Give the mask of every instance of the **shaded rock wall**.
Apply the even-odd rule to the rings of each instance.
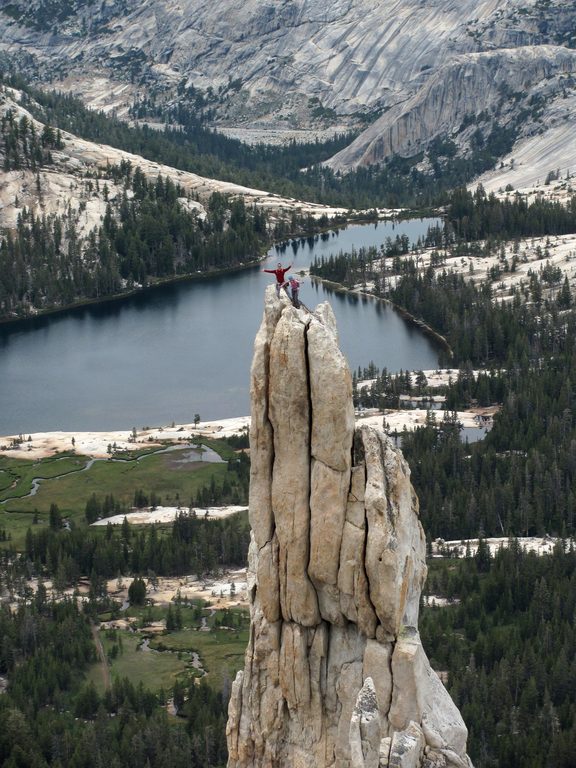
[[[565,0],[391,0],[385,3],[374,0],[214,0],[208,3],[197,0],[90,0],[60,4],[64,11],[54,25],[52,0],[14,0],[0,4],[0,55],[7,57],[20,74],[77,94],[90,106],[128,117],[128,107],[151,97],[156,104],[189,105],[195,113],[197,90],[209,93],[210,112],[232,135],[263,141],[292,137],[292,128],[311,130],[310,141],[333,125],[336,133],[354,127],[363,131],[347,149],[331,158],[330,167],[343,171],[381,161],[394,154],[411,157],[423,150],[439,135],[458,136],[463,122],[487,113],[482,129],[487,136],[490,123],[515,125],[521,136],[533,135],[573,116],[564,103],[555,114],[546,105],[575,92],[572,62],[576,8]],[[564,166],[561,151],[549,159],[548,171]],[[545,105],[531,116],[533,95]],[[382,117],[366,127],[358,116]],[[460,151],[468,146],[470,135],[464,137]]]
[[[227,730],[230,768],[292,766],[300,768],[470,765],[466,752],[467,732],[461,716],[429,664],[420,643],[417,628],[420,592],[426,575],[424,534],[418,519],[418,503],[410,482],[407,464],[383,431],[363,426],[355,430],[350,371],[338,347],[334,317],[328,304],[320,305],[314,314],[294,309],[283,295],[278,301],[273,285],[267,289],[263,321],[255,342],[252,377],[251,459],[249,585],[251,600],[251,632],[243,669],[233,683]]]
[[[564,89],[563,80],[576,74],[576,52],[562,47],[538,46],[484,52],[455,57],[434,72],[417,91],[402,103],[396,105],[364,131],[349,145],[325,163],[335,170],[345,171],[357,166],[379,163],[397,154],[409,158],[424,150],[435,137],[457,133],[462,122],[468,117],[484,113],[496,116],[504,101],[509,106],[522,99],[502,96],[507,93],[528,97],[545,81],[550,81],[548,99]]]

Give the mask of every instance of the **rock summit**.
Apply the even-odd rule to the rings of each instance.
[[[251,452],[249,586],[251,609],[251,629],[244,670],[239,672],[232,687],[227,728],[229,768],[418,768],[471,768],[466,751],[467,730],[459,712],[425,655],[418,633],[419,600],[426,574],[425,541],[408,465],[382,429],[355,425],[350,371],[338,345],[335,320],[329,304],[320,304],[314,313],[292,307],[284,294],[278,299],[272,285],[266,291],[264,315],[255,342],[251,376]]]

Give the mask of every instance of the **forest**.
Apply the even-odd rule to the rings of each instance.
[[[474,557],[432,563],[427,582],[428,593],[450,599],[449,606],[424,609],[420,624],[422,642],[435,669],[449,670],[449,689],[469,729],[469,752],[476,767],[573,768],[576,737],[576,656],[576,552],[573,545],[558,544],[552,555],[543,557],[524,551],[517,540],[513,539],[492,558],[486,545],[481,546]]]
[[[20,214],[15,232],[8,232],[0,241],[0,319],[12,319],[42,310],[57,309],[87,300],[97,300],[151,285],[161,280],[238,266],[257,259],[269,236],[266,218],[259,210],[247,208],[242,198],[231,200],[217,192],[211,195],[205,220],[185,210],[180,201],[186,194],[169,179],[160,177],[153,183],[147,182],[140,170],[127,164],[110,170],[110,174],[125,184],[121,199],[108,202],[102,224],[90,232],[86,241],[78,231],[76,214],[71,211],[39,217],[26,209]],[[103,185],[105,194],[105,183],[95,179],[94,186]]]
[[[572,768],[576,738],[576,557],[570,537],[575,536],[576,436],[574,385],[576,378],[576,317],[569,285],[550,292],[559,275],[545,270],[508,303],[495,302],[490,288],[475,286],[463,276],[434,268],[420,273],[408,240],[399,237],[376,250],[345,254],[314,266],[316,275],[347,285],[373,280],[376,295],[387,297],[446,338],[460,372],[445,392],[450,410],[477,404],[501,404],[492,429],[480,443],[463,443],[455,415],[437,421],[432,410],[425,427],[397,436],[409,463],[427,539],[480,537],[479,554],[461,559],[431,560],[427,591],[452,601],[444,608],[422,605],[421,634],[434,668],[446,673],[447,684],[470,729],[469,751],[477,768]],[[96,653],[93,630],[100,617],[120,612],[107,596],[104,580],[134,574],[139,582],[159,575],[208,574],[221,566],[245,564],[250,531],[245,515],[212,522],[183,511],[173,524],[135,530],[127,524],[88,530],[86,523],[124,510],[112,496],[92,496],[73,525],[64,528],[57,505],[51,506],[48,526],[29,527],[22,552],[16,552],[0,528],[0,588],[22,594],[14,612],[0,604],[0,762],[10,768],[222,767],[226,761],[225,731],[227,691],[201,682],[158,693],[120,678],[102,695],[86,679]],[[65,129],[188,170],[312,200],[353,206],[446,204],[445,224],[428,234],[427,245],[464,254],[494,247],[506,239],[576,231],[576,198],[565,206],[540,200],[529,204],[514,195],[504,202],[480,189],[446,191],[487,167],[513,143],[514,128],[493,127],[486,140],[476,136],[473,154],[459,160],[448,140],[435,143],[427,152],[433,173],[424,175],[415,165],[425,158],[397,159],[381,167],[361,169],[342,178],[317,165],[350,138],[340,136],[327,143],[252,150],[211,131],[187,112],[178,113],[163,133],[89,112],[74,98],[34,91],[14,77],[4,80],[25,89],[25,105],[49,127],[38,137],[29,123],[3,120],[0,139],[5,170],[49,167]],[[211,197],[207,219],[201,221],[178,203],[183,191],[167,179],[147,182],[138,170],[125,165],[109,171],[125,193],[110,202],[100,227],[90,237],[85,250],[70,213],[39,218],[23,211],[16,230],[0,241],[0,315],[10,317],[104,296],[197,271],[237,267],[254,257],[271,238],[306,229],[307,222],[289,222],[275,231],[261,213],[217,194]],[[366,377],[376,379],[369,389],[355,392],[357,405],[395,408],[400,394],[428,393],[424,374],[417,383],[372,365]],[[245,499],[247,466],[234,482],[201,489],[191,505]],[[553,555],[540,557],[523,552],[514,537],[539,534],[560,537]],[[82,576],[90,581],[86,610],[74,598],[49,599],[42,580],[50,577],[59,595]],[[483,539],[487,536],[509,537],[510,545],[492,557]],[[168,715],[165,707],[169,692],[182,703],[178,719]],[[134,506],[155,502],[147,488],[134,491]],[[383,258],[398,279],[389,284]],[[31,576],[40,579],[35,594],[28,585]],[[103,191],[104,181],[95,177],[91,183]]]
[[[28,535],[22,558],[8,546],[0,552],[0,590],[23,595],[15,611],[0,603],[0,683],[7,680],[7,692],[0,696],[0,764],[4,766],[42,766],[73,767],[110,765],[119,766],[223,766],[226,758],[225,732],[227,691],[203,680],[174,681],[174,690],[153,691],[126,678],[113,677],[111,686],[100,695],[85,674],[97,659],[92,629],[105,615],[120,616],[120,605],[108,596],[105,579],[140,573],[152,584],[159,574],[212,573],[221,566],[245,565],[250,531],[246,516],[210,521],[183,512],[171,526],[148,526],[137,532],[127,524],[98,530],[82,527],[67,529],[61,525],[57,510],[52,508],[49,527]],[[88,601],[81,604],[76,597],[63,597],[64,589],[77,584],[81,574],[89,574]],[[128,592],[131,603],[143,605],[146,588],[143,578],[135,578]],[[181,628],[180,605],[168,607],[166,630]],[[170,696],[179,704],[179,718],[169,718],[165,707]],[[41,576],[35,593],[25,586],[31,573]],[[53,596],[49,598],[41,575],[52,576]],[[141,583],[144,595],[139,596],[136,589]]]
[[[223,566],[242,567],[246,561],[249,539],[249,529],[247,517],[234,516],[220,520],[206,520],[201,516],[182,512],[169,527],[150,525],[135,531],[126,521],[122,526],[107,525],[104,532],[79,526],[63,531],[56,516],[52,514],[50,527],[43,527],[37,532],[30,528],[26,536],[24,555],[33,566],[35,572],[52,574],[60,589],[75,584],[83,573],[100,582],[120,575],[139,574],[184,575],[188,573],[208,574]]]
[[[487,239],[509,240],[520,237],[537,236],[574,232],[576,228],[576,196],[572,196],[567,204],[542,198],[529,202],[518,194],[501,200],[493,192],[487,195],[484,188],[480,186],[473,192],[464,188],[457,188],[449,196],[444,227],[447,238],[453,232],[457,239],[469,242]]]
[[[24,167],[36,172],[41,168],[53,163],[51,149],[62,149],[64,145],[60,130],[55,131],[50,125],[46,124],[39,136],[33,122],[23,115],[18,121],[13,110],[9,110],[2,117],[0,121],[0,134],[2,138],[4,159],[3,164],[3,171],[19,170]]]
[[[433,278],[436,270],[440,271],[448,255],[453,256],[488,255],[498,251],[506,241],[519,242],[520,238],[560,235],[576,232],[576,196],[572,195],[566,203],[538,198],[531,203],[519,195],[500,199],[493,193],[487,194],[481,185],[474,192],[459,187],[447,195],[442,225],[430,227],[425,238],[413,244],[406,235],[387,239],[380,248],[361,248],[350,253],[341,252],[336,256],[316,258],[311,266],[310,273],[323,279],[339,283],[348,288],[374,281],[374,295],[389,298],[403,308],[417,312],[421,304],[428,303],[422,293]],[[413,259],[400,258],[423,247],[433,248],[429,270],[425,275],[419,274],[416,252]],[[463,277],[448,273],[442,277],[447,283],[458,281],[460,298],[466,290],[474,292],[474,286]],[[446,326],[446,308],[440,308],[432,319],[434,327],[441,332]],[[552,284],[561,278],[561,272],[550,268],[542,274],[544,282]],[[492,300],[489,285],[484,285],[483,289],[488,308]],[[508,267],[513,272],[519,263],[516,253]],[[541,291],[531,286],[534,300],[540,301]],[[395,275],[401,275],[399,286],[394,279]],[[476,296],[471,294],[469,300],[476,301]]]
[[[455,354],[454,361],[461,370],[446,392],[448,409],[457,410],[476,405],[502,404],[491,430],[481,442],[469,445],[461,440],[458,419],[449,416],[438,422],[434,411],[429,412],[428,425],[402,435],[402,449],[412,468],[412,477],[420,500],[421,514],[427,536],[448,538],[473,537],[482,529],[489,536],[575,535],[574,505],[576,428],[572,382],[576,373],[575,310],[564,308],[562,296],[542,307],[519,302],[492,305],[482,297],[483,291],[449,275],[428,281],[417,313],[433,325],[440,314],[447,322],[434,325],[444,332]],[[408,378],[372,368],[374,383],[356,395],[356,402],[366,407],[398,407],[399,395],[427,393],[425,375],[414,387]],[[473,366],[485,365],[488,369],[474,376]]]
[[[225,729],[226,702],[221,691],[216,691],[203,681],[189,686],[178,694],[187,700],[182,706],[184,717],[178,722],[169,718],[165,707],[167,692],[152,693],[141,685],[135,686],[126,678],[116,679],[102,697],[92,684],[82,682],[83,673],[95,659],[95,649],[92,637],[91,618],[98,609],[97,593],[92,596],[86,610],[82,610],[74,599],[55,601],[46,599],[46,590],[40,585],[32,602],[22,603],[14,614],[6,607],[0,607],[0,675],[8,676],[9,690],[0,697],[0,765],[12,768],[96,768],[105,764],[116,768],[149,766],[153,768],[205,768],[224,765],[226,757]]]
[[[342,176],[321,164],[353,140],[354,134],[341,134],[322,142],[290,143],[283,148],[266,144],[249,147],[214,130],[210,125],[210,108],[205,95],[195,94],[200,108],[178,107],[159,112],[152,106],[147,109],[144,103],[133,109],[134,116],[163,123],[165,130],[159,131],[147,126],[132,126],[111,116],[88,110],[79,99],[55,91],[47,92],[33,87],[7,66],[0,74],[0,81],[24,92],[23,104],[35,118],[58,129],[66,130],[91,141],[102,142],[176,168],[295,198],[353,209],[406,206],[417,208],[434,206],[443,201],[448,190],[463,184],[490,167],[512,147],[519,125],[502,126],[496,120],[483,115],[483,128],[473,133],[466,156],[457,156],[454,143],[447,137],[439,137],[423,152],[409,158],[394,158],[382,165],[359,168]],[[462,129],[475,118],[470,115],[464,119]],[[424,161],[430,166],[426,172],[419,168]]]

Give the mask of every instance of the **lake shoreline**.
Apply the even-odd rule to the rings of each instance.
[[[381,303],[390,307],[401,316],[413,325],[414,325],[425,335],[432,339],[442,347],[451,359],[453,356],[453,352],[446,338],[430,326],[423,321],[417,318],[401,306],[396,304],[389,299],[365,291],[348,288],[342,284],[309,273],[309,277],[312,281],[320,283],[329,287],[337,293],[341,293],[356,296],[363,296]]]
[[[155,449],[170,444],[185,446],[200,439],[224,438],[247,433],[250,427],[250,416],[232,418],[185,424],[174,424],[162,427],[147,427],[136,431],[136,436],[129,430],[85,431],[50,431],[19,435],[0,436],[0,456],[36,461],[66,453],[94,458],[121,458],[123,453]],[[358,425],[365,424],[381,427],[385,419],[389,434],[395,434],[425,425],[429,413],[428,409],[389,409],[375,412],[357,413],[356,421]],[[477,407],[455,413],[458,420],[466,428],[481,428],[499,411],[497,406],[487,407]],[[446,383],[457,374],[453,368],[434,373],[438,381]],[[441,421],[444,410],[435,410],[438,420]],[[15,447],[10,447],[12,440],[23,440]]]
[[[248,261],[203,272],[195,272],[156,279],[152,284],[136,287],[100,298],[92,298],[80,299],[64,306],[47,308],[25,315],[11,318],[7,317],[0,317],[0,327],[15,325],[54,316],[85,307],[103,306],[137,296],[164,286],[180,283],[208,280],[227,274],[234,274],[257,266],[264,261],[269,251],[283,243],[341,229],[345,229],[349,226],[374,224],[387,221],[398,222],[424,218],[439,215],[435,212],[398,210],[382,215],[377,212],[374,216],[368,215],[350,216],[344,219],[337,218],[329,225],[316,228],[312,231],[296,234],[289,234],[280,241],[274,241],[262,246],[263,250],[259,255]]]
[[[20,323],[26,324],[43,318],[52,317],[82,308],[96,306],[100,307],[115,303],[151,292],[159,288],[175,284],[207,280],[228,274],[233,274],[256,267],[266,258],[266,253],[252,260],[236,265],[199,273],[188,273],[167,278],[160,278],[152,284],[135,288],[100,298],[83,299],[64,306],[44,309],[35,313],[13,318],[0,318],[0,326],[14,326]]]
[[[294,238],[263,253],[257,253],[240,268],[229,268],[225,277],[215,271],[150,286],[142,297],[118,298],[69,311],[59,308],[49,316],[28,318],[0,326],[0,344],[5,344],[0,366],[0,376],[5,378],[6,395],[0,428],[0,435],[27,435],[32,432],[130,429],[148,424],[187,423],[195,412],[207,419],[229,418],[249,411],[250,346],[262,319],[261,307],[262,295],[275,276],[262,273],[280,261],[295,274],[306,274],[313,256],[364,245],[380,247],[386,238],[405,231],[412,241],[422,236],[434,221],[413,219],[406,223],[386,220],[332,227],[324,236]],[[327,300],[332,306],[338,326],[341,348],[353,370],[374,359],[391,371],[433,369],[439,365],[439,344],[381,303],[346,298],[305,279],[301,299],[310,307]]]

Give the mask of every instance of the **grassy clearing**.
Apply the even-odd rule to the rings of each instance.
[[[175,653],[190,653],[195,652],[199,655],[202,668],[207,672],[206,681],[218,690],[225,679],[232,680],[235,676],[237,671],[243,667],[245,650],[248,642],[249,632],[247,628],[239,630],[223,629],[218,628],[209,631],[183,630],[155,637],[150,642],[150,647],[171,655]]]
[[[203,668],[208,672],[207,679],[210,685],[218,689],[222,686],[225,679],[233,680],[238,670],[243,668],[245,651],[249,637],[249,630],[245,629],[237,631],[219,629],[208,632],[193,632],[194,650],[199,654]]]
[[[104,630],[100,635],[105,654],[109,656],[112,652],[113,647],[121,640],[122,649],[115,658],[111,658],[110,669],[111,679],[127,677],[134,685],[140,684],[154,692],[158,692],[162,688],[169,693],[177,679],[186,680],[195,676],[196,672],[190,665],[192,658],[191,653],[162,653],[141,648],[142,636],[126,631],[118,630],[115,634],[116,639],[111,639]],[[104,683],[99,665],[95,664],[89,671],[88,679],[93,681],[100,694],[104,692]]]
[[[148,648],[141,647],[146,631],[136,633],[123,630],[100,631],[99,635],[105,654],[109,658],[111,679],[126,677],[135,685],[141,683],[147,688],[155,692],[163,688],[168,694],[177,680],[187,681],[203,674],[191,665],[195,654],[199,655],[202,669],[206,671],[205,680],[218,691],[225,680],[233,679],[237,671],[243,667],[245,651],[249,636],[247,611],[240,610],[211,612],[210,621],[217,623],[233,615],[236,622],[243,625],[242,629],[223,629],[215,626],[208,631],[198,629],[201,624],[198,613],[193,607],[181,606],[181,616],[185,624],[184,629],[152,636],[147,640]],[[158,621],[166,618],[167,608],[163,606],[129,609],[129,614],[138,618],[140,626],[151,620]],[[104,689],[104,678],[99,664],[94,664],[88,676],[101,694]]]
[[[202,438],[202,445],[213,450],[221,456],[221,458],[227,461],[236,457],[236,452],[234,448],[222,440],[206,438]]]
[[[0,496],[4,495],[4,491],[10,487],[14,481],[14,477],[5,469],[0,468]]]
[[[0,504],[0,529],[4,528],[12,538],[12,544],[17,547],[22,546],[23,536],[36,514],[38,523],[47,523],[50,504],[57,504],[61,514],[79,524],[83,524],[86,503],[93,493],[102,499],[108,494],[113,495],[116,501],[131,507],[136,489],[141,489],[147,494],[155,493],[165,505],[187,505],[202,487],[210,484],[213,478],[220,485],[227,475],[227,465],[200,461],[179,463],[174,460],[175,452],[160,454],[147,453],[143,457],[118,461],[98,460],[87,471],[77,472],[86,466],[88,459],[82,456],[68,455],[58,458],[49,458],[33,462],[22,459],[0,457],[0,502],[10,496],[19,496]],[[232,449],[217,441],[210,441],[210,447],[227,455]],[[31,491],[33,478],[44,478],[34,496],[20,498]]]
[[[35,529],[35,513],[11,514],[6,514],[2,512],[2,508],[0,506],[0,530],[5,531],[8,537],[6,541],[0,541],[0,548],[4,548],[8,546],[16,548],[16,550],[22,550],[24,547],[26,533],[29,528]]]
[[[14,497],[21,497],[29,493],[32,487],[32,480],[36,478],[49,479],[61,475],[77,472],[85,467],[89,459],[84,456],[75,456],[67,454],[62,454],[58,456],[31,462],[24,459],[16,459],[5,457],[0,457],[0,501]]]

